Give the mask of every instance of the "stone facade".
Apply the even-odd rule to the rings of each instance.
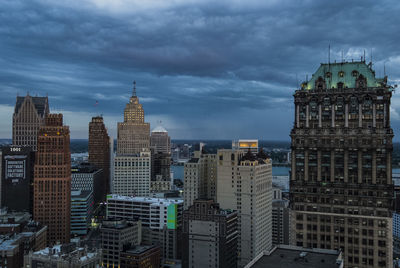
[[[45,122],[45,118],[49,113],[48,97],[32,97],[28,95],[25,97],[17,97],[15,108],[13,116],[13,120],[12,145],[30,146],[35,152],[37,149],[37,137],[39,129]]]
[[[393,133],[390,124],[390,104],[392,89],[387,83],[387,78],[377,79],[371,66],[362,61],[330,64],[322,64],[310,81],[303,83],[301,88],[294,93],[295,107],[295,122],[291,133],[292,145],[292,160],[290,188],[291,207],[293,212],[292,219],[293,245],[311,248],[340,249],[344,252],[345,267],[392,267],[392,227],[391,212],[393,201],[392,168],[391,164],[393,147],[392,143]]]

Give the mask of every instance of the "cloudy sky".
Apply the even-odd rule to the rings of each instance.
[[[391,84],[399,84],[400,76],[400,1],[361,1],[282,0],[213,1],[183,0],[83,0],[79,1],[23,0],[2,0],[0,8],[0,138],[11,138],[11,121],[16,96],[28,94],[42,96],[48,94],[51,111],[64,113],[65,123],[70,126],[72,138],[87,138],[88,123],[93,115],[103,114],[110,134],[116,137],[116,123],[123,120],[123,109],[132,91],[132,81],[137,80],[137,92],[146,114],[146,119],[154,128],[159,120],[175,139],[220,139],[253,138],[273,140],[289,140],[289,133],[293,123],[293,94],[298,84],[317,69],[320,63],[328,60],[328,45],[331,44],[331,59],[341,60],[342,52],[346,60],[360,59],[365,49],[369,61],[371,52],[377,76],[383,76],[384,64]],[[395,133],[400,125],[400,93],[395,93],[392,102],[392,123]]]

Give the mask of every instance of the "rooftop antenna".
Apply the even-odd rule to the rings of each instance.
[[[308,82],[308,74],[306,74],[306,82]]]
[[[372,65],[372,58],[373,60],[372,53],[372,47],[371,50],[370,54],[371,62],[371,67]]]
[[[386,75],[386,67],[385,66],[386,62],[384,62],[384,78]]]
[[[136,81],[134,81],[133,84],[133,95],[131,96],[136,97]]]
[[[364,64],[365,62],[365,58],[366,60],[365,53],[365,48],[364,51]]]
[[[344,51],[342,49],[342,64],[344,61]]]
[[[328,50],[328,64],[330,67],[330,45],[329,43]]]

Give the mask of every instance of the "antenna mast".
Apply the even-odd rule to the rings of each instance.
[[[136,81],[134,81],[133,84],[133,92],[132,96],[136,97]]]

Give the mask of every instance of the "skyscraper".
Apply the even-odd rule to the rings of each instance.
[[[195,151],[194,157],[184,164],[184,189],[183,193],[184,201],[184,208],[187,209],[193,204],[194,200],[199,199],[211,199],[216,201],[217,185],[217,161],[216,154],[208,154],[204,152],[199,151]]]
[[[103,169],[103,177],[100,183],[103,188],[101,192],[105,194],[110,193],[110,139],[107,133],[107,130],[105,126],[103,121],[103,117],[97,116],[92,118],[92,120],[89,124],[89,143],[88,147],[89,151],[89,163],[93,164],[99,168]],[[100,199],[105,200],[105,195]]]
[[[239,267],[243,267],[263,251],[270,250],[272,245],[272,161],[261,151],[256,154],[252,153],[248,148],[247,154],[241,150],[234,150],[223,149],[217,151],[217,200],[221,208],[236,210],[238,213],[238,229],[239,233],[238,242],[238,263]]]
[[[46,118],[45,125],[40,127],[38,134],[38,139],[34,170],[34,219],[48,226],[48,243],[53,244],[57,242],[66,243],[70,242],[70,222],[71,190],[71,169],[70,146],[70,136],[69,127],[63,125],[63,118],[62,114],[49,114]]]
[[[149,196],[150,192],[151,164],[151,155],[150,151],[143,150],[139,155],[135,156],[116,156],[114,161],[115,161],[113,181],[113,193],[116,194],[128,196]]]
[[[391,211],[393,200],[392,170],[393,132],[390,125],[390,102],[393,88],[387,84],[387,77],[377,79],[371,65],[360,61],[322,64],[309,81],[305,82],[294,94],[295,110],[295,122],[291,133],[292,145],[292,153],[290,191],[291,207],[293,211],[292,220],[293,243],[298,246],[328,249],[342,249],[345,257],[345,267],[392,267],[392,228]]]
[[[32,97],[28,95],[25,97],[17,97],[16,102],[13,118],[12,145],[30,146],[35,152],[37,149],[37,136],[39,129],[45,122],[45,117],[49,112],[48,97]]]
[[[124,112],[124,122],[118,123],[117,152],[117,156],[128,156],[138,154],[142,151],[143,148],[150,149],[150,124],[144,122],[144,111],[142,106],[139,102],[139,99],[136,95],[136,83],[134,82],[133,94],[130,99],[129,103],[127,103]]]
[[[156,153],[161,152],[167,154],[171,154],[171,141],[169,136],[168,135],[168,131],[164,128],[161,126],[157,127],[151,131],[150,142],[151,147],[153,147]]]

